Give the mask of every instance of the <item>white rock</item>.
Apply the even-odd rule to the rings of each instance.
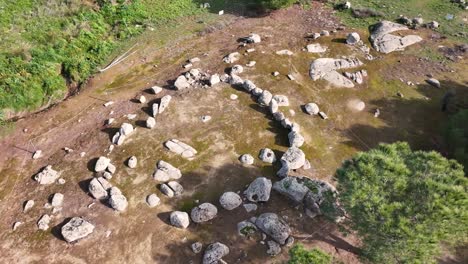
[[[354,45],[358,43],[360,41],[360,37],[358,33],[356,32],[351,32],[353,33],[349,33],[346,40],[346,43],[350,45]]]
[[[240,156],[239,161],[244,164],[250,165],[254,163],[254,159],[252,155],[248,154],[244,154]]]
[[[231,53],[224,57],[223,60],[226,63],[233,63],[239,60],[240,59],[240,55],[239,52],[235,52]]]
[[[99,178],[93,178],[90,182],[88,188],[88,189],[92,196],[96,199],[105,199],[108,197],[107,188],[104,188],[104,187],[98,179]]]
[[[145,96],[143,95],[141,95],[138,100],[141,104],[147,103],[145,102],[147,101]]]
[[[179,211],[175,211],[170,214],[170,222],[173,226],[184,229],[188,227],[190,223],[190,221],[188,213]]]
[[[151,90],[153,94],[157,94],[161,92],[163,89],[162,87],[158,86],[153,86],[152,85]]]
[[[12,227],[13,232],[14,231],[18,229],[19,227],[20,226],[24,223],[22,222],[18,221],[14,223]]]
[[[127,123],[123,123],[120,128],[119,131],[120,135],[127,136],[131,134],[134,130],[133,126],[131,124]]]
[[[230,70],[231,75],[233,74],[237,75],[243,73],[244,70],[242,66],[240,65],[235,65],[231,67],[231,72]]]
[[[183,186],[179,183],[175,181],[170,181],[166,184],[173,190],[174,194],[174,196],[178,196],[182,195],[182,194],[184,190]]]
[[[61,207],[63,205],[64,195],[60,193],[55,193],[52,198],[51,201],[52,208],[53,207]]]
[[[287,96],[283,95],[276,95],[274,96],[273,96],[272,100],[273,100],[277,101],[278,105],[278,106],[282,107],[287,106],[289,106],[289,100]]]
[[[108,107],[110,106],[115,103],[113,101],[109,101],[103,104],[105,105],[103,106]]]
[[[323,46],[322,46],[318,43],[313,43],[315,44],[310,44],[306,46],[307,51],[310,53],[322,53],[327,51],[327,47]]]
[[[273,96],[269,91],[265,90],[264,89],[258,99],[259,104],[265,106],[269,106],[270,103],[273,97]]]
[[[110,191],[111,195],[109,199],[109,203],[111,207],[115,210],[120,211],[125,211],[128,205],[128,202],[126,197],[120,193],[119,194],[120,190],[119,190],[115,187],[112,187]],[[118,190],[118,192],[114,190]],[[115,192],[114,194],[112,193]]]
[[[149,207],[152,208],[158,206],[160,203],[160,198],[155,194],[151,194],[147,196],[146,201]]]
[[[238,99],[238,95],[234,94],[231,94],[230,97],[231,100],[237,100]]]
[[[290,142],[290,147],[295,147],[299,148],[300,147],[304,144],[305,140],[303,136],[299,133],[294,131],[292,131],[288,134],[289,144]]]
[[[25,213],[31,209],[32,209],[35,203],[34,200],[29,200],[24,203],[23,212]]]
[[[189,159],[194,157],[197,153],[197,151],[192,147],[187,144],[180,141],[176,139],[172,139],[165,142],[164,145],[167,148],[171,151],[182,156],[183,157]]]
[[[51,218],[48,214],[43,214],[39,220],[38,219],[37,225],[39,229],[44,231],[48,229],[49,229],[49,225]]]
[[[54,170],[53,170],[51,165],[48,165],[42,170],[34,176],[34,178],[38,183],[42,185],[46,185],[51,184],[55,182],[59,176],[58,172]]]
[[[318,105],[315,103],[309,103],[304,106],[305,111],[310,115],[318,115],[318,114],[320,111]]]
[[[285,49],[284,50],[280,50],[275,53],[278,55],[283,55],[292,56],[294,53],[289,50]]]
[[[152,104],[151,108],[152,112],[152,116],[155,117],[158,115],[159,108],[159,104],[157,103],[153,103],[155,104]]]
[[[95,172],[102,172],[106,170],[110,163],[110,159],[103,156],[100,156],[96,162],[95,167],[95,169],[94,167]]]
[[[157,164],[156,170],[153,174],[153,179],[158,181],[165,182],[170,180],[179,179],[180,179],[182,175],[180,170],[175,167],[167,162],[160,160]]]
[[[182,90],[186,89],[190,87],[190,83],[189,85],[187,78],[183,75],[180,75],[176,80],[174,84],[176,90]]]
[[[36,150],[33,155],[32,158],[35,159],[39,159],[42,155],[42,151],[40,150]]]
[[[232,210],[236,208],[242,204],[242,200],[240,196],[237,193],[233,192],[226,192],[220,197],[219,201],[222,207],[227,210]]]
[[[127,166],[130,168],[135,168],[137,165],[137,158],[135,156],[131,156],[128,160],[127,162]]]
[[[160,187],[160,191],[165,195],[171,198],[174,197],[174,191],[166,184],[161,184]]]
[[[68,243],[72,243],[84,238],[90,235],[90,234],[94,232],[95,226],[87,221],[80,217],[73,217],[70,221],[65,224],[61,229],[61,233],[64,238]]]
[[[153,117],[148,117],[146,121],[146,127],[150,129],[153,129],[156,125],[156,119]]]
[[[158,113],[160,114],[163,113],[168,106],[172,98],[170,95],[166,95],[162,97],[160,102],[159,107]]]
[[[220,83],[221,79],[220,81],[220,76],[218,74],[214,74],[210,76],[210,81],[209,79],[210,86],[213,86],[219,83]]]
[[[262,148],[259,154],[259,159],[263,161],[264,162],[272,164],[273,163],[276,161],[276,157],[274,151],[268,148],[264,148],[263,150]]]

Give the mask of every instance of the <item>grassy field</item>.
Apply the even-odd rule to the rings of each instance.
[[[379,0],[355,0],[350,2],[352,3],[352,8],[368,8],[381,13],[384,17],[354,18],[351,10],[345,10],[337,13],[348,26],[366,28],[370,25],[382,19],[386,19],[392,21],[396,20],[401,15],[411,18],[421,16],[426,23],[434,20],[440,22],[440,27],[437,31],[451,38],[466,42],[468,39],[468,35],[466,31],[467,22],[462,19],[468,15],[468,11],[462,9],[459,5],[448,0],[397,0],[393,1]],[[452,20],[447,20],[446,17],[449,13],[455,16]],[[344,2],[335,0],[329,2],[338,3]],[[460,33],[464,33],[463,37]]]
[[[33,110],[61,98],[67,93],[69,85],[76,87],[87,80],[119,44],[123,40],[138,34],[148,28],[156,28],[161,24],[182,16],[188,16],[201,12],[197,4],[190,0],[140,0],[129,2],[123,1],[113,4],[109,1],[100,1],[20,0],[18,1],[3,1],[0,5],[0,110],[0,118],[8,117],[8,113],[26,110]]]

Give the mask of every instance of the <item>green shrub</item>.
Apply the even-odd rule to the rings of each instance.
[[[332,257],[329,255],[318,249],[306,250],[302,244],[296,244],[295,246],[290,249],[289,254],[290,258],[289,259],[288,264],[331,264],[332,262]]]
[[[381,144],[377,148],[357,155],[353,159],[348,161],[337,171],[339,198],[349,217],[345,223],[357,232],[363,242],[363,256],[375,263],[434,263],[439,251],[439,243],[444,242],[458,243],[467,239],[468,229],[468,181],[465,177],[462,166],[453,160],[448,160],[436,152],[412,151],[407,143],[400,142],[392,144]]]

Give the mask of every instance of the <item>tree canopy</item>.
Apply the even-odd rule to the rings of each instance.
[[[336,174],[338,182],[339,199],[348,216],[345,222],[360,235],[363,241],[363,256],[376,263],[427,263],[434,262],[439,252],[441,241],[454,243],[468,240],[468,196],[467,192],[468,182],[464,175],[462,166],[455,161],[446,159],[436,152],[412,151],[407,143],[399,142],[392,144],[381,144],[376,148],[367,152],[357,154],[353,159],[346,161]]]

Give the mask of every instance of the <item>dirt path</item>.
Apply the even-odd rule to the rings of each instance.
[[[144,90],[155,84],[167,87],[183,70],[182,65],[188,58],[201,57],[201,62],[196,67],[212,73],[221,73],[226,66],[221,60],[224,55],[237,50],[243,54],[246,48],[238,47],[237,38],[256,32],[264,38],[255,52],[243,56],[240,63],[245,64],[250,60],[257,60],[257,65],[243,74],[242,78],[254,80],[261,87],[289,96],[292,111],[287,114],[302,126],[307,144],[304,149],[315,170],[298,172],[308,176],[329,179],[338,165],[358,150],[366,149],[382,141],[405,139],[427,148],[418,138],[437,134],[436,128],[425,129],[431,125],[417,120],[426,116],[435,122],[445,117],[438,110],[438,101],[444,91],[429,90],[426,86],[411,89],[394,78],[382,80],[396,60],[415,64],[415,57],[405,54],[391,55],[386,58],[386,69],[381,60],[369,63],[370,80],[360,87],[350,90],[335,90],[320,82],[313,82],[307,77],[308,65],[316,56],[302,52],[307,40],[303,37],[309,33],[340,26],[330,10],[315,2],[308,12],[296,7],[259,18],[242,18],[227,16],[196,36],[183,37],[160,48],[151,34],[141,38],[140,50],[122,63],[92,78],[81,93],[46,111],[18,121],[13,132],[0,142],[0,211],[2,218],[0,225],[0,257],[16,263],[40,263],[46,256],[49,263],[150,263],[175,263],[200,262],[200,255],[192,254],[189,245],[196,240],[205,244],[220,240],[233,249],[226,259],[229,263],[273,263],[287,259],[287,250],[274,259],[266,255],[266,247],[256,239],[246,240],[236,235],[236,223],[263,212],[276,212],[290,223],[296,241],[321,248],[345,263],[357,263],[358,239],[352,235],[345,238],[336,230],[336,226],[321,219],[307,219],[284,198],[273,192],[269,203],[259,205],[258,211],[248,214],[242,207],[230,212],[222,210],[217,218],[204,225],[192,225],[186,230],[175,229],[167,224],[168,212],[191,208],[197,200],[218,204],[217,199],[224,190],[240,191],[256,177],[265,176],[275,180],[276,167],[257,162],[252,166],[242,167],[237,160],[239,154],[250,153],[255,157],[261,148],[270,147],[280,154],[287,149],[286,132],[272,121],[266,110],[258,107],[247,94],[224,85],[215,88],[176,92],[168,89],[157,95],[152,95]],[[107,155],[117,167],[117,172],[111,181],[129,198],[129,209],[120,215],[99,202],[88,208],[94,201],[87,193],[87,183],[93,174],[90,170],[94,160],[101,155]],[[167,199],[158,191],[150,175],[159,159],[166,160],[183,170],[181,183],[187,191],[181,198]],[[57,232],[64,220],[77,215],[83,216],[97,226],[96,230],[89,238],[73,245],[66,244]],[[146,107],[130,100],[143,93],[151,101],[169,93],[174,97],[169,109],[157,119],[157,129],[149,130],[139,125],[147,118]],[[65,194],[65,207],[53,219],[51,232],[37,232],[36,221],[41,215],[50,211],[42,206],[55,191]],[[109,152],[110,138],[122,122],[128,122],[125,114],[137,113],[137,118],[130,122],[136,124],[137,132],[123,145]],[[199,153],[195,160],[188,162],[163,149],[162,142],[171,138],[177,138],[194,146]],[[63,185],[40,186],[30,177],[50,163],[67,182]],[[330,123],[311,118],[302,112],[300,106],[311,101],[317,101],[331,117]],[[335,35],[319,41],[331,46],[329,56],[350,55],[363,56],[354,50],[343,50],[342,43],[329,40],[342,38],[347,32],[339,32]],[[345,102],[357,97],[367,102],[366,112],[350,113]],[[157,193],[163,204],[150,210],[143,201],[149,193]],[[123,164],[130,155],[138,156],[139,164],[133,171]],[[427,68],[443,77],[445,68],[426,61]],[[288,48],[296,54],[290,58],[271,55],[276,51]],[[23,202],[29,199],[37,201],[35,207],[27,213],[22,213]],[[411,72],[397,76],[420,83],[423,77]],[[31,160],[32,151],[42,149],[45,156],[37,160]],[[384,109],[383,119],[372,118],[375,107]],[[394,98],[398,90],[403,90],[408,102]],[[15,220],[25,222],[16,232],[10,230]],[[284,76],[292,71],[297,75],[297,82],[291,82]],[[213,116],[211,122],[203,123],[198,118],[203,115]],[[109,126],[104,123],[110,117],[115,117],[115,123]],[[116,102],[106,109],[102,104],[109,100]],[[270,75],[277,70],[283,75],[277,78]],[[465,81],[467,76],[460,75],[455,81]],[[228,99],[232,93],[238,95],[238,100]],[[72,153],[65,153],[64,147],[74,149]],[[434,98],[430,102],[423,97]]]

